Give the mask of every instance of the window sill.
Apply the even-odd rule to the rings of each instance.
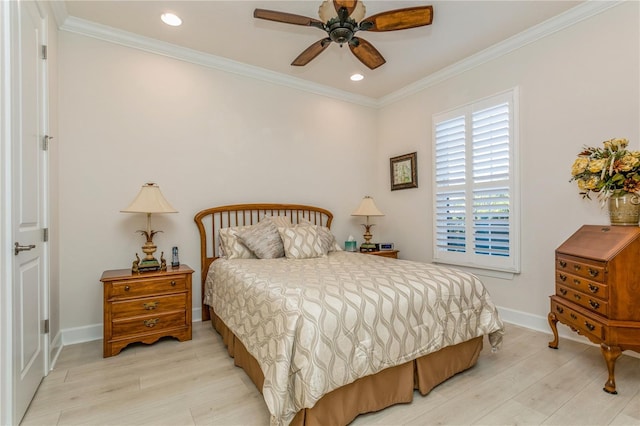
[[[497,278],[507,280],[513,280],[514,276],[520,273],[516,271],[512,271],[492,269],[483,268],[460,264],[451,263],[433,260],[432,263],[457,268],[475,275],[486,277]]]

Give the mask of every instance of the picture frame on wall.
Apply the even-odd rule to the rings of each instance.
[[[417,152],[412,153],[406,154],[390,158],[390,167],[391,191],[396,190],[412,188],[418,188],[417,171]]]

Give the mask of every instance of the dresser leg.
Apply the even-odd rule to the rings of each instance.
[[[548,320],[549,324],[554,336],[554,340],[550,342],[549,342],[548,346],[554,349],[558,349],[559,338],[558,336],[557,325],[558,319],[554,313],[550,312],[548,315]]]
[[[608,371],[608,379],[603,389],[606,392],[612,394],[617,394],[615,383],[614,371],[616,359],[621,355],[622,351],[620,347],[614,346],[608,346],[601,342],[601,351],[606,363]]]

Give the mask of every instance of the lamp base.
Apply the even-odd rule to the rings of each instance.
[[[136,259],[132,263],[132,273],[148,272],[155,271],[166,271],[167,267],[166,265],[166,261],[163,256],[163,251],[162,253],[160,262],[156,259],[152,257],[151,259],[147,258],[141,260],[136,252]]]

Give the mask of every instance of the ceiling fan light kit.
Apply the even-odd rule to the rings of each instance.
[[[382,12],[364,19],[366,9],[360,0],[324,0],[318,11],[321,20],[283,12],[261,9],[254,9],[254,18],[298,25],[311,26],[324,30],[328,36],[314,43],[301,53],[291,64],[295,66],[304,66],[326,49],[331,42],[335,42],[341,46],[346,43],[354,55],[365,65],[373,70],[387,62],[384,58],[371,43],[354,35],[359,31],[372,31],[376,32],[391,31],[413,28],[431,24],[433,19],[433,6],[419,6]]]

